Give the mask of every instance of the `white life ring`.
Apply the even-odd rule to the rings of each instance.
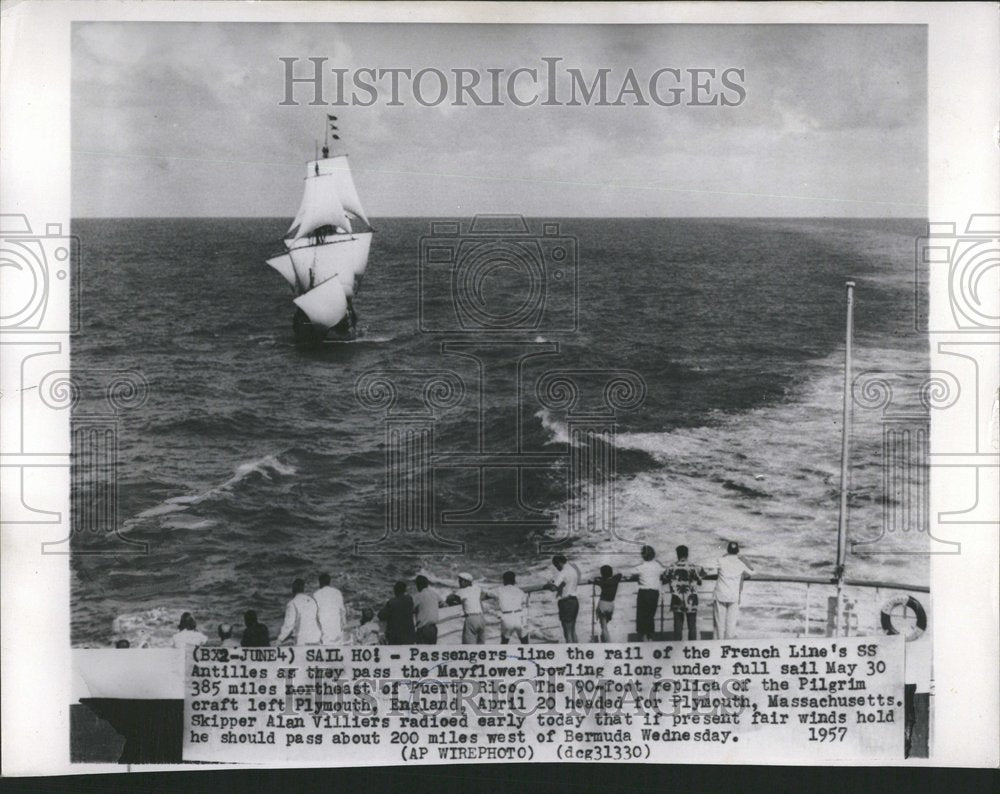
[[[917,627],[905,637],[906,642],[914,641],[923,635],[927,627],[927,615],[921,603],[912,596],[900,595],[890,599],[883,604],[880,615],[882,628],[890,635],[895,635],[899,633],[892,624],[891,613],[893,608],[902,606],[913,611],[916,617]]]

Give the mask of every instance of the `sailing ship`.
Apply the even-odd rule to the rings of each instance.
[[[302,202],[283,240],[285,251],[266,260],[292,287],[296,309],[293,319],[293,328],[296,344],[301,347],[315,347],[326,341],[349,341],[358,335],[358,321],[354,302],[367,267],[373,229],[364,210],[350,170],[347,154],[330,154],[330,136],[339,141],[335,116],[328,115],[322,155],[307,163]]]

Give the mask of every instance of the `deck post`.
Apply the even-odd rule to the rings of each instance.
[[[811,606],[811,588],[808,582],[805,586],[806,590],[805,623],[804,636],[808,637],[810,634]]]
[[[593,642],[604,641],[597,635],[596,622],[596,605],[598,589],[598,585],[592,583],[591,596],[591,637]]]
[[[853,293],[855,282],[847,280],[846,285],[847,296],[845,361],[842,423],[841,476],[836,569],[835,573],[837,580],[836,611],[834,624],[836,636],[841,636],[843,628],[841,624],[846,557],[849,478],[849,444],[852,414],[851,409],[852,349],[853,337],[853,312],[854,302]]]

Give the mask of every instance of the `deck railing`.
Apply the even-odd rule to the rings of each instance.
[[[834,578],[756,574],[744,582],[744,592],[741,601],[741,620],[746,636],[828,636],[832,628],[831,610],[837,582]],[[879,604],[892,593],[929,593],[929,587],[888,581],[845,580],[846,591],[844,625],[848,634],[876,627]],[[530,642],[560,642],[562,635],[554,593],[541,585],[528,585],[521,588],[525,591],[524,609],[527,616],[527,636]],[[600,589],[595,583],[581,583],[578,593],[582,610],[577,620],[579,639],[585,642],[599,639],[600,631],[596,613]],[[616,600],[614,624],[620,635],[622,626],[634,626],[637,583],[632,579],[621,582]],[[449,607],[441,610],[438,626],[438,643],[443,644],[461,643],[464,620],[461,607]],[[699,590],[698,624],[700,639],[712,638],[712,611],[715,574],[709,574]],[[672,637],[674,628],[669,592],[663,588],[656,614],[657,635]],[[487,625],[487,642],[499,642],[499,618],[487,599],[484,614]],[[580,630],[589,599],[589,636],[584,636]]]

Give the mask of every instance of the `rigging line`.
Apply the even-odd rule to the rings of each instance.
[[[365,167],[352,167],[352,171],[385,174],[472,180],[488,182],[516,182],[581,187],[675,193],[738,196],[754,198],[774,198],[821,202],[914,207],[926,212],[926,204],[921,202],[847,198],[778,193],[691,188],[625,184],[580,180],[544,179],[506,175],[499,176],[478,174],[465,174],[431,171],[419,171]],[[302,162],[260,160],[184,157],[176,156],[136,154],[73,149],[70,153],[77,154],[121,158],[169,160],[228,165],[262,165],[286,168],[300,166]]]

